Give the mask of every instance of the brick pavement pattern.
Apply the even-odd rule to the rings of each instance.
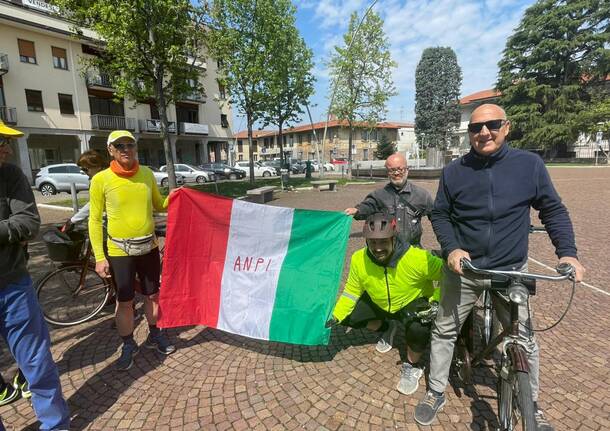
[[[495,372],[492,367],[477,369],[474,388],[448,387],[448,403],[431,427],[419,427],[412,418],[413,410],[424,391],[423,384],[414,396],[404,396],[395,390],[403,348],[382,355],[375,352],[375,335],[360,329],[347,334],[341,329],[334,331],[329,346],[307,347],[257,341],[201,327],[173,329],[168,332],[180,350],[169,358],[143,348],[136,358],[135,365],[128,373],[118,373],[113,369],[121,341],[112,328],[110,310],[92,322],[71,328],[52,328],[53,350],[73,419],[73,429],[110,430],[353,430],[493,430],[496,425]],[[609,371],[610,333],[610,268],[608,264],[610,228],[607,217],[610,212],[610,168],[550,168],[551,175],[574,220],[580,257],[587,269],[586,283],[607,293],[582,285],[577,288],[573,305],[566,318],[556,329],[538,335],[541,348],[541,403],[557,430],[610,430],[610,375]],[[271,204],[292,207],[341,210],[358,202],[370,191],[383,183],[372,185],[351,185],[339,188],[338,192],[307,191],[284,193]],[[548,326],[560,315],[568,302],[569,285],[541,285],[533,305],[538,327]],[[21,400],[8,406],[0,407],[0,414],[8,430],[36,429],[36,420],[29,401]],[[550,242],[543,234],[531,237],[530,256],[552,267],[556,261]],[[31,271],[38,277],[49,268],[41,242],[32,243]],[[354,222],[347,257],[363,245],[360,222]],[[0,370],[7,378],[15,370],[4,345],[0,345]],[[62,221],[67,214],[46,209],[41,211],[44,223]],[[425,224],[424,246],[433,248],[437,245],[427,220]],[[147,331],[146,324],[141,320],[135,332],[136,341],[143,344]],[[437,181],[414,181],[435,194]],[[397,338],[394,347],[404,345],[404,338]],[[530,270],[544,270],[531,261]],[[347,274],[347,264],[343,270],[343,280]]]

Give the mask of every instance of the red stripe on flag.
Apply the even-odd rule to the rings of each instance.
[[[220,303],[220,292],[230,227],[233,199],[218,196],[183,188],[171,195],[167,223],[167,233],[163,266],[159,305],[159,318],[158,325],[162,328],[193,325],[217,326]]]

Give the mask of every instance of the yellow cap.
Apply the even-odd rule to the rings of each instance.
[[[5,137],[21,137],[25,134],[17,130],[11,128],[5,125],[3,121],[0,120],[0,136]]]
[[[118,140],[122,138],[127,138],[131,139],[135,144],[136,140],[132,133],[126,130],[115,130],[110,133],[107,139],[107,146],[111,145],[112,144]]]

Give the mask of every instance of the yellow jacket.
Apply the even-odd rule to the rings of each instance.
[[[114,238],[131,238],[149,235],[154,232],[153,210],[162,211],[167,208],[168,199],[163,200],[158,188],[152,171],[144,166],[140,166],[138,172],[131,177],[120,177],[109,168],[98,173],[92,178],[89,192],[90,198],[89,233],[96,261],[101,261],[105,259],[103,247],[103,213],[106,213],[108,234]],[[126,256],[126,253],[108,239],[107,243],[109,256]]]
[[[419,297],[425,297],[438,301],[440,293],[438,288],[434,288],[432,280],[440,280],[443,261],[426,250],[415,247],[410,247],[396,262],[392,262],[387,266],[382,266],[374,262],[368,254],[366,248],[360,249],[353,254],[351,259],[349,275],[343,292],[336,304],[332,315],[338,320],[342,321],[351,314],[358,300],[363,293],[367,292],[373,302],[382,309],[390,313],[395,313]]]

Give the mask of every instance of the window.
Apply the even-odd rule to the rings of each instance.
[[[228,128],[229,126],[228,119],[226,114],[221,114],[221,126],[224,128]]]
[[[47,170],[50,174],[57,173],[68,173],[68,167],[66,166],[61,166],[57,167],[51,167]]]
[[[243,155],[241,154],[239,154],[238,159],[239,161],[243,161]]]
[[[72,115],[74,115],[74,111],[72,99],[72,95],[58,93],[59,105],[60,110],[61,114]]]
[[[66,50],[62,48],[52,47],[51,46],[53,60],[53,64],[56,69],[68,70],[67,57]]]
[[[198,117],[199,109],[197,105],[183,104],[176,104],[176,110],[177,118],[178,122],[191,123],[199,123]]]
[[[77,166],[68,166],[67,169],[67,173],[74,174],[81,174],[81,169]]]
[[[124,106],[123,102],[116,102],[111,98],[105,98],[89,95],[90,111],[92,115],[106,115],[124,117]]]
[[[156,120],[160,120],[159,112],[157,106],[155,102],[150,102],[152,103],[149,103],[150,108],[150,112],[151,116],[150,118]]]
[[[238,152],[243,152],[243,142],[242,140],[238,140],[237,143],[238,148]]]
[[[34,42],[18,39],[18,46],[20,58],[20,61],[26,63],[37,64],[35,50]]]
[[[42,92],[37,90],[31,90],[25,89],[27,107],[28,111],[40,112],[44,112],[43,101],[42,96]]]
[[[223,100],[226,99],[226,93],[224,84],[218,83],[219,91],[219,98]]]

